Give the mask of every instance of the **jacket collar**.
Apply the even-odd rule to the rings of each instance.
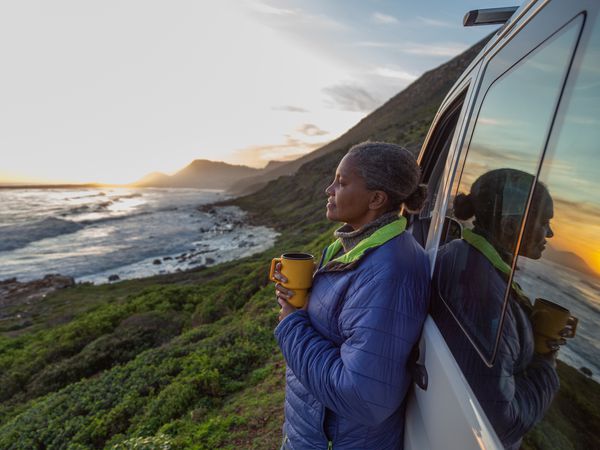
[[[342,249],[342,242],[339,238],[327,247],[324,253],[321,263],[321,268],[330,271],[336,271],[349,269],[355,266],[358,262],[366,253],[372,249],[380,246],[395,237],[401,234],[405,231],[407,221],[405,217],[400,218],[380,228],[368,237],[361,241],[348,252],[336,258],[333,257]]]
[[[476,233],[469,229],[463,229],[462,236],[463,240],[477,250],[500,272],[505,276],[507,280],[510,279],[511,268],[502,258],[498,252],[489,241],[488,241],[481,235]],[[511,285],[521,304],[525,307],[528,312],[531,305],[531,301],[525,294],[519,284],[512,280]]]

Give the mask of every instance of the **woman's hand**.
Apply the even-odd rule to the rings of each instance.
[[[276,292],[277,301],[282,308],[280,309],[278,317],[279,321],[283,320],[288,315],[297,310],[298,309],[293,306],[287,301],[294,295],[294,291],[286,288],[280,283],[285,283],[289,280],[280,272],[282,266],[281,263],[276,263],[275,269],[273,277],[279,281],[275,286]]]
[[[546,341],[547,345],[550,350],[550,352],[541,355],[542,358],[546,360],[556,369],[556,358],[561,345],[566,345],[566,341],[563,337],[559,339],[550,339]]]

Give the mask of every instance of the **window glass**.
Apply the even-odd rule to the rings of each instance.
[[[517,64],[492,84],[484,99],[475,125],[463,171],[456,184],[448,215],[463,225],[463,239],[442,246],[438,255],[439,274],[437,294],[461,325],[477,349],[488,362],[492,361],[500,328],[508,277],[532,183],[538,166],[581,24],[579,20],[565,27]]]
[[[507,448],[519,448],[524,435],[541,420],[558,386],[558,381],[551,366],[534,356],[530,301],[523,289],[512,277],[515,253],[523,231],[524,217],[530,204],[541,203],[534,191],[536,177],[584,18],[579,15],[507,71],[490,86],[482,103],[473,131],[462,173],[455,180],[448,215],[462,225],[462,236],[440,246],[436,258],[432,289],[432,314],[453,355],[502,444]]]
[[[438,195],[442,188],[443,173],[451,144],[454,136],[458,120],[467,90],[466,86],[453,102],[444,112],[438,122],[428,141],[426,150],[420,161],[422,173],[421,182],[427,184],[427,197],[418,215],[413,216],[409,230],[420,244],[424,247],[428,236],[432,215]]]
[[[597,426],[600,416],[597,408],[600,397],[600,255],[600,163],[599,159],[600,131],[600,26],[596,28],[587,47],[573,88],[567,92],[561,106],[540,174],[538,185],[529,212],[519,251],[518,269],[514,277],[531,302],[539,302],[532,310],[534,347],[541,354],[551,351],[547,344],[556,345],[561,337],[551,333],[558,331],[567,336],[558,354],[557,370],[561,386],[551,410],[547,417],[526,439],[533,448],[555,448],[549,442],[569,442],[568,448],[600,448],[600,439],[597,435]],[[569,323],[563,321],[570,316],[577,318]],[[590,433],[591,423],[596,423],[595,432]],[[547,354],[545,359],[552,360],[552,354]],[[543,299],[557,305],[553,305],[536,299]]]

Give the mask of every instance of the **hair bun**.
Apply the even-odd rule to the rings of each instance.
[[[412,212],[418,212],[423,206],[427,198],[427,186],[424,184],[420,184],[411,195],[407,198],[403,202],[408,210]]]
[[[474,216],[475,210],[472,199],[472,196],[460,193],[456,196],[453,203],[454,215],[457,219],[462,220],[467,220]]]

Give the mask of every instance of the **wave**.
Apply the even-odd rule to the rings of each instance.
[[[36,222],[23,224],[0,227],[0,251],[9,251],[18,249],[38,240],[60,236],[60,235],[73,233],[78,231],[85,226],[77,222],[51,217]]]
[[[96,213],[106,211],[113,203],[112,199],[98,203],[94,204],[82,205],[73,207],[59,214],[61,217],[74,216],[82,214]]]
[[[132,193],[130,194],[126,194],[113,197],[111,198],[116,201],[123,199],[126,199],[142,197],[144,195],[140,193]]]
[[[77,196],[73,197],[67,197],[63,199],[65,200],[80,199],[87,198],[91,198],[103,196],[106,196],[106,193],[102,192],[101,192],[93,194]]]

